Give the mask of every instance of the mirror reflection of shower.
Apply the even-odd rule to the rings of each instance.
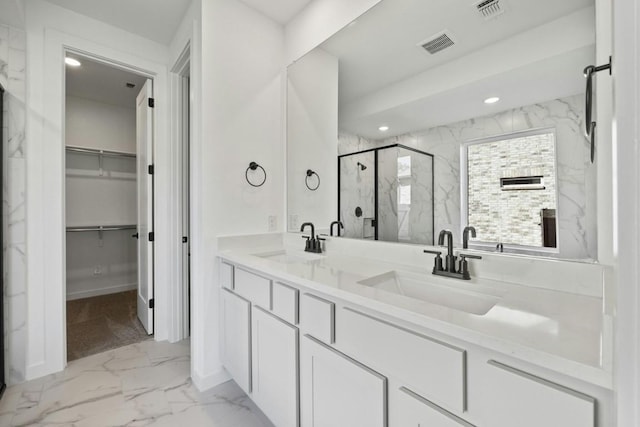
[[[434,211],[433,200],[433,155],[399,144],[395,144],[346,154],[339,156],[339,198],[338,203],[339,217],[344,225],[344,237],[410,243],[433,244]]]

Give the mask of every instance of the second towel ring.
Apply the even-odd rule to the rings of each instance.
[[[305,183],[306,186],[309,190],[314,191],[318,189],[320,185],[320,178],[318,174],[314,171],[310,169],[309,168],[306,172]],[[314,174],[317,178],[317,184],[314,188],[309,185],[309,178],[313,176]]]
[[[245,172],[245,176],[246,180],[251,186],[255,187],[259,187],[263,185],[266,182],[267,176],[265,169],[261,166],[255,162],[251,161],[249,165]],[[249,170],[254,171],[258,169],[259,168],[263,171],[264,176],[263,180],[258,184],[253,184],[249,179],[248,173],[249,175]]]

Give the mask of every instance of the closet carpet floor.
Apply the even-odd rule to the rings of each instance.
[[[67,360],[70,361],[149,339],[149,337],[137,317],[136,297],[137,290],[130,291],[75,300],[67,301]]]

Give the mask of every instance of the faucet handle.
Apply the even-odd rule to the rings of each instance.
[[[304,235],[302,235],[301,238],[304,238],[308,240],[310,239],[310,236]]]
[[[434,254],[439,256],[440,255],[442,254],[442,251],[428,250],[423,250],[424,253]]]
[[[460,253],[459,256],[460,258],[465,259],[482,259],[482,257],[478,255],[466,254],[464,254]]]

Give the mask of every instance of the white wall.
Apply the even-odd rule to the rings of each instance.
[[[131,107],[118,106],[79,97],[66,95],[65,135],[66,145],[86,147],[135,153],[136,149],[136,115],[135,106],[132,102]]]
[[[69,11],[40,0],[34,0],[25,3],[28,71],[26,76],[28,87],[26,200],[27,208],[27,248],[26,253],[28,293],[27,338],[25,359],[27,380],[60,370],[66,365],[64,310],[65,287],[64,220],[64,143],[63,138],[64,96],[64,72],[63,55],[65,47],[131,66],[132,70],[154,78],[154,88],[157,101],[155,112],[155,161],[157,173],[155,177],[156,246],[156,313],[166,313],[167,297],[172,265],[168,260],[169,247],[172,243],[169,232],[171,219],[168,214],[172,193],[168,188],[170,180],[170,156],[168,148],[168,86],[166,66],[169,48],[93,19]],[[166,338],[168,326],[166,317],[158,316],[154,337],[159,340]]]
[[[282,70],[284,47],[284,33],[282,27],[236,0],[211,0],[202,4],[202,91],[201,127],[194,132],[200,132],[201,144],[195,148],[193,168],[200,173],[195,178],[193,200],[200,200],[199,221],[202,225],[201,242],[192,249],[193,264],[192,287],[192,338],[193,342],[192,369],[194,383],[201,389],[208,388],[225,378],[220,362],[218,340],[218,269],[214,262],[217,251],[217,237],[222,235],[265,232],[268,228],[268,216],[275,215],[281,230],[284,223],[284,144]],[[266,183],[260,188],[251,187],[245,180],[245,170],[251,161],[256,161],[264,167],[268,175]]]
[[[291,21],[287,25],[285,30],[286,38],[286,53],[285,57],[287,65],[303,56],[317,46],[381,1],[382,0],[313,0]]]
[[[338,62],[337,58],[320,49],[315,49],[289,67],[287,85],[287,164],[288,230],[298,232],[301,223],[311,221],[318,228],[328,228],[330,223],[337,219],[337,205],[336,194],[337,188],[336,155],[338,148]],[[314,171],[320,176],[320,185],[314,192],[308,189],[305,181],[307,168]],[[314,188],[317,183],[315,175],[308,179],[309,187]]]
[[[25,72],[26,60],[24,31],[0,24],[0,84],[5,88],[3,111],[3,164],[5,168],[3,184],[3,223],[4,240],[3,244],[4,278],[4,315],[5,371],[8,384],[15,384],[25,380],[25,357],[27,333],[26,323],[27,301],[26,265],[25,200],[25,139],[26,93]]]

